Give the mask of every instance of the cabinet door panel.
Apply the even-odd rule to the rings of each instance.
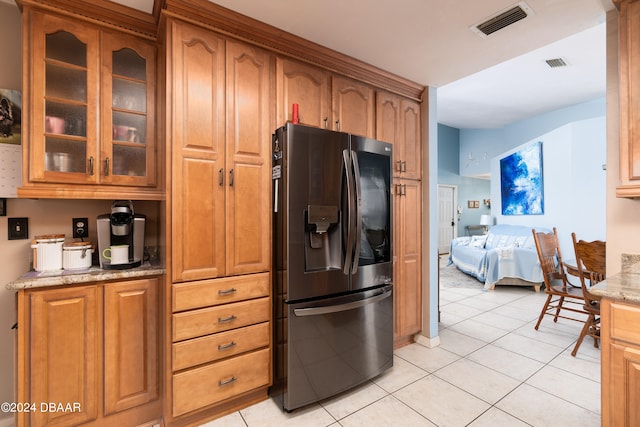
[[[375,138],[375,129],[374,122],[375,118],[374,109],[374,90],[370,87],[352,80],[335,76],[332,80],[332,97],[334,129],[371,138]]]
[[[207,31],[186,24],[172,23],[173,48],[170,61],[173,78],[173,120],[171,145],[173,149],[172,176],[172,275],[174,281],[181,281],[214,278],[225,274],[224,217],[224,187],[227,177],[224,167],[224,119],[225,115],[224,96],[224,41]]]
[[[404,162],[402,166],[403,173],[403,177],[413,179],[421,179],[422,148],[421,145],[421,123],[420,104],[411,100],[401,99],[401,106],[402,137],[404,145],[404,151],[402,161]]]
[[[172,228],[173,232],[172,269],[174,282],[220,277],[225,274],[224,187],[218,183],[225,179],[219,162],[205,160],[185,158],[179,163],[181,175],[174,175],[173,212]]]
[[[38,405],[42,402],[76,402],[80,405],[79,412],[59,412],[37,411],[31,414],[31,425],[43,425],[54,422],[63,425],[75,425],[96,419],[98,411],[98,389],[100,370],[98,309],[98,287],[79,287],[75,288],[33,293],[30,297],[31,318],[30,349],[30,375],[31,380],[30,401]]]
[[[292,119],[292,104],[297,103],[299,107],[299,119],[301,124],[325,128],[325,122],[329,120],[330,100],[331,92],[329,74],[324,70],[292,60],[278,58],[276,66],[277,112],[277,126],[281,126]]]
[[[29,51],[32,56],[29,73],[33,76],[26,87],[25,104],[30,116],[28,132],[29,156],[29,180],[44,182],[77,183],[98,183],[98,174],[90,171],[90,159],[97,151],[97,135],[91,129],[97,129],[99,74],[98,30],[71,20],[28,11],[31,16],[32,35],[29,39],[31,45]]]
[[[103,183],[142,186],[156,184],[155,133],[155,73],[156,53],[154,44],[142,42],[130,36],[104,31],[102,39],[103,46],[102,55],[102,123],[100,163],[98,168],[104,175],[102,179]]]
[[[232,275],[268,271],[270,263],[270,235],[271,177],[270,172],[271,136],[274,127],[270,107],[273,96],[270,84],[272,73],[272,56],[264,51],[239,43],[228,41],[227,48],[226,76],[227,82],[227,158],[226,163],[228,171],[226,218],[226,246],[227,256],[226,275]]]
[[[394,329],[396,339],[409,336],[421,330],[422,314],[421,242],[421,211],[421,185],[419,181],[407,180],[397,180],[394,212],[396,217],[394,221],[394,248],[396,261],[394,265],[394,277],[396,322]]]
[[[105,415],[140,405],[158,398],[158,318],[157,297],[158,279],[145,279],[133,281],[106,284],[104,294],[105,342]]]

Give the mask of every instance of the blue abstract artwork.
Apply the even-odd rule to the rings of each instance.
[[[520,150],[505,157],[500,160],[502,215],[538,215],[544,213],[542,157],[542,142],[537,142],[527,146]]]

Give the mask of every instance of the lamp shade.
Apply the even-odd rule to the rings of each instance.
[[[480,221],[480,225],[487,226],[493,225],[492,224],[492,219],[491,215],[481,215]]]

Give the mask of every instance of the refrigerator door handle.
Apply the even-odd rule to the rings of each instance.
[[[321,315],[335,313],[354,309],[378,302],[392,295],[392,288],[371,297],[364,299],[346,303],[337,305],[333,305],[314,307],[302,308],[293,310],[295,316],[299,317],[308,316]]]
[[[343,271],[345,275],[349,275],[351,270],[353,261],[354,229],[354,207],[353,184],[352,182],[353,176],[351,168],[350,155],[350,151],[347,149],[343,149],[343,163],[345,168],[345,172],[347,192],[348,209],[347,212],[348,219],[347,230],[347,243],[345,249],[346,252]]]
[[[354,200],[355,208],[356,225],[355,238],[355,247],[353,257],[353,265],[351,271],[352,275],[356,273],[358,268],[359,262],[360,246],[361,242],[362,224],[361,196],[360,175],[357,153],[352,150],[351,152],[351,156],[353,168],[353,172],[355,176],[354,180],[355,192],[355,202]]]

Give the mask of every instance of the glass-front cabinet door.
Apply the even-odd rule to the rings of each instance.
[[[69,183],[150,187],[156,185],[155,146],[155,83],[156,49],[151,42],[127,34],[101,29],[85,23],[34,11],[31,16],[32,60],[30,103],[32,109],[29,157],[29,181],[48,183]]]
[[[104,183],[115,183],[125,185],[155,185],[154,121],[155,113],[154,95],[155,91],[155,47],[125,35],[109,33],[103,33],[103,69],[102,132],[101,171]]]
[[[97,134],[93,130],[97,128],[98,78],[98,48],[99,34],[97,30],[86,27],[65,19],[33,13],[33,26],[42,30],[38,33],[33,33],[33,64],[34,70],[30,102],[33,114],[29,171],[31,180],[38,181],[95,183],[99,179],[93,166],[96,160],[97,144]]]

